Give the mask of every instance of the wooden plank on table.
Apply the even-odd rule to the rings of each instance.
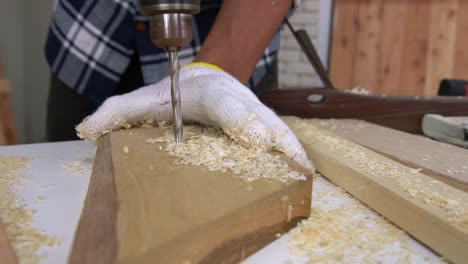
[[[427,57],[429,42],[428,43],[431,8],[430,9],[431,1],[405,1],[407,5],[407,19],[408,23],[405,26],[404,46],[400,79],[399,90],[401,95],[424,95],[425,83],[428,81],[426,77]]]
[[[0,263],[5,264],[13,264],[17,263],[15,252],[13,250],[10,244],[2,223],[0,221]]]
[[[407,15],[408,1],[385,1],[383,5],[383,13],[381,29],[380,44],[380,49],[376,51],[378,52],[378,66],[376,70],[377,79],[377,86],[379,89],[379,94],[395,95],[400,94],[401,96],[400,83],[401,66],[403,59],[403,52],[406,47],[404,44],[405,32],[407,25],[411,22]],[[408,94],[413,94],[412,91],[404,91]]]
[[[317,169],[320,173],[347,191],[423,243],[454,263],[465,263],[468,257],[468,193],[462,191],[447,185],[395,161],[314,126],[310,121],[293,117],[283,118],[293,130],[304,145],[309,156],[313,159]]]
[[[457,26],[456,37],[454,65],[453,78],[456,78],[468,80],[468,15],[468,1],[459,1],[457,12]]]
[[[457,16],[458,0],[450,0],[446,1],[431,1],[431,17],[430,24],[429,47],[427,57],[427,64],[426,73],[427,81],[425,87],[425,95],[436,95],[441,80],[445,78],[450,78],[453,73],[455,53]]]
[[[383,7],[383,0],[376,0],[372,1],[362,1],[359,7],[357,24],[358,22],[356,49],[353,68],[354,74],[353,87],[359,87],[379,93],[380,91],[377,80],[376,68],[378,67],[378,52],[380,49],[381,42],[380,37],[382,21]]]
[[[447,144],[435,141],[421,136],[414,135],[407,133],[358,120],[333,120],[325,121],[323,120],[311,121],[317,126],[355,143],[370,149],[403,164],[416,169],[421,168],[423,173],[442,181],[454,187],[464,191],[468,191],[468,150]]]
[[[286,232],[293,227],[302,219],[309,217],[312,186],[312,177],[308,177],[307,181],[293,181],[288,183],[260,180],[248,184],[234,177],[231,172],[211,171],[200,166],[175,165],[173,156],[159,149],[160,144],[146,144],[147,139],[160,136],[165,132],[161,129],[134,129],[131,136],[128,131],[114,132],[104,137],[99,143],[87,196],[69,259],[70,263],[165,263],[237,263],[275,239],[277,234]],[[124,146],[128,146],[128,155],[123,152]],[[292,169],[299,169],[291,163]]]
[[[360,0],[339,0],[335,2],[333,28],[332,32],[331,60],[330,73],[331,79],[335,86],[341,88],[352,88],[353,78],[354,55],[356,47],[356,40],[355,36],[357,31],[357,23],[359,6]]]

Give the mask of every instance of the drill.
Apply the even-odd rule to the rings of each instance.
[[[146,16],[150,16],[150,28],[152,41],[157,47],[165,49],[168,54],[169,62],[169,70],[171,81],[171,98],[173,113],[173,125],[176,143],[182,142],[183,136],[183,125],[181,109],[181,103],[179,85],[179,67],[178,51],[189,44],[193,38],[192,22],[194,14],[200,12],[200,0],[139,0],[141,13]]]

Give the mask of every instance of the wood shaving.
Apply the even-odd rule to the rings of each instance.
[[[25,186],[21,183],[27,178],[19,172],[30,167],[32,159],[28,158],[12,156],[6,156],[0,155],[0,221],[4,224],[6,233],[10,242],[18,257],[19,263],[39,263],[46,255],[37,253],[42,246],[56,246],[59,244],[57,238],[48,236],[41,230],[32,227],[33,217],[36,211],[29,208],[21,197],[20,190]]]
[[[44,190],[45,189],[52,188],[50,187],[54,187],[57,185],[53,184],[44,184],[39,187],[39,188]]]
[[[74,174],[81,175],[89,174],[90,171],[91,173],[92,167],[93,159],[89,157],[87,157],[80,160],[67,162],[62,165],[62,168]]]
[[[123,148],[123,152],[126,154],[130,153],[129,152],[129,147],[128,146],[124,146]]]
[[[418,256],[412,249],[410,245],[410,237],[403,231],[356,199],[339,187],[322,178],[315,181],[320,188],[314,188],[314,201],[310,218],[299,223],[298,227],[290,232],[289,251],[295,255],[307,257],[310,263],[387,263],[388,259],[392,263],[411,263],[414,256],[427,261],[434,261],[442,262],[441,258],[425,256]],[[339,201],[334,203],[330,201]]]
[[[427,177],[411,170],[393,165],[392,164],[367,155],[365,148],[350,142],[342,138],[336,136],[315,126],[312,120],[302,120],[297,118],[294,121],[293,127],[295,132],[309,139],[314,140],[312,144],[320,142],[352,162],[364,172],[370,176],[377,177],[389,180],[398,189],[404,193],[410,198],[419,200],[427,204],[438,208],[445,212],[448,220],[459,227],[464,229],[468,229],[468,204],[462,203],[468,199],[468,193],[457,190],[437,180],[432,181],[428,183],[423,183],[421,179]],[[451,193],[444,190],[453,190]],[[451,194],[456,193],[457,195]]]
[[[166,145],[162,150],[176,157],[175,162],[177,164],[200,166],[206,166],[209,170],[226,172],[231,171],[235,177],[239,178],[246,182],[250,182],[261,179],[276,180],[282,182],[286,182],[290,180],[306,180],[306,177],[301,173],[290,169],[287,163],[278,156],[272,155],[267,151],[251,147],[244,146],[236,142],[225,135],[221,129],[209,127],[195,126],[191,126],[185,125],[184,130],[185,140],[181,143],[176,143],[173,134],[171,130],[166,131],[165,135],[159,138],[151,139],[150,142],[157,142],[166,143]]]
[[[343,90],[343,91],[354,94],[363,95],[371,95],[371,92],[367,89],[359,87],[355,87],[350,90]]]

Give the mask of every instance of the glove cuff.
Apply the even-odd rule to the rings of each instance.
[[[214,64],[209,63],[205,62],[193,62],[184,66],[185,67],[189,67],[200,66],[210,68],[215,70],[219,70],[220,71],[225,72],[222,68]]]

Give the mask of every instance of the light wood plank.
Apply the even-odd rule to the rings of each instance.
[[[449,0],[445,1],[435,1],[431,2],[431,17],[430,24],[429,47],[427,57],[428,58],[427,63],[426,76],[427,80],[424,95],[437,95],[438,88],[441,80],[445,78],[450,78],[453,74],[453,64],[455,53],[456,34],[457,16],[458,0]]]
[[[303,143],[309,156],[314,160],[317,170],[323,175],[341,187],[423,243],[453,262],[458,263],[465,263],[468,257],[468,194],[411,169],[399,163],[351,142],[319,129],[308,121],[297,118],[284,118]]]
[[[232,172],[211,171],[199,166],[175,165],[173,156],[159,149],[160,144],[146,144],[147,139],[161,136],[164,131],[160,129],[135,129],[130,136],[128,131],[116,132],[106,136],[99,144],[97,156],[93,169],[90,186],[70,258],[70,263],[154,263],[157,259],[157,263],[237,263],[274,240],[278,233],[285,233],[310,214],[312,183],[312,176],[306,181],[294,181],[287,183],[263,180],[256,181],[248,184],[234,177]],[[126,145],[130,153],[125,154],[123,150]],[[290,163],[293,169],[299,168]]]
[[[353,87],[357,86],[366,89],[379,93],[381,88],[378,86],[376,70],[378,66],[378,55],[381,43],[381,31],[383,8],[383,0],[375,0],[373,1],[362,1],[359,7],[358,18],[357,42],[353,68],[354,74]]]
[[[342,89],[352,89],[353,77],[354,55],[356,47],[356,40],[355,36],[357,32],[357,24],[359,5],[358,6],[359,0],[337,0],[335,3],[333,27],[332,45],[331,47],[332,51],[330,71],[331,79],[335,86]]]
[[[324,120],[311,121],[314,125],[327,130],[337,135],[355,143],[370,149],[408,166],[415,169],[421,168],[423,173],[427,175],[435,178],[463,191],[468,191],[468,150],[432,140],[418,135],[414,135],[363,121],[357,120],[345,120],[334,120],[322,121]]]

